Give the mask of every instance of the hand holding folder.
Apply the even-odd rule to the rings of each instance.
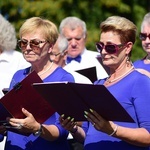
[[[107,120],[115,121],[130,122],[134,122],[134,121],[131,117],[121,105],[107,89],[104,85],[100,85],[82,84],[76,83],[63,82],[59,83],[34,83],[33,86],[41,95],[44,99],[48,101],[53,108],[61,115],[64,114],[71,117],[75,119],[75,121],[86,121],[86,119],[84,116],[84,111],[89,111],[90,108],[96,111],[104,118]]]
[[[13,89],[0,99],[0,121],[2,122],[1,125],[5,121],[7,117],[21,118],[25,118],[24,114],[22,112],[22,108],[24,108],[30,112],[34,117],[37,121],[37,122],[42,123],[46,121],[55,111],[54,110],[46,100],[39,94],[37,92],[32,86],[33,83],[41,83],[43,82],[36,72],[32,71],[34,72],[31,73],[25,78],[20,82],[15,85]]]

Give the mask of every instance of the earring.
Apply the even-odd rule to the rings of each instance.
[[[131,64],[130,58],[127,54],[127,59],[126,60],[127,66],[130,66]]]

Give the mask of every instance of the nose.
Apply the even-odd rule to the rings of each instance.
[[[150,42],[150,37],[146,37],[145,43],[146,42]]]
[[[101,54],[106,54],[107,53],[105,49],[105,46],[104,46],[101,51]]]
[[[31,49],[30,44],[30,42],[28,42],[26,47],[27,51],[29,49]]]
[[[73,38],[70,42],[70,43],[73,47],[76,46],[76,40]]]

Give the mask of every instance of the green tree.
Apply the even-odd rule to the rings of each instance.
[[[47,18],[56,23],[58,27],[62,19],[68,16],[76,16],[80,18],[86,22],[88,31],[87,43],[86,44],[88,49],[90,49],[94,51],[96,51],[95,46],[95,41],[96,43],[99,39],[99,26],[100,22],[101,22],[108,17],[114,15],[118,15],[123,16],[129,19],[134,22],[137,26],[138,29],[137,40],[134,47],[132,55],[132,59],[133,61],[137,59],[142,58],[145,54],[142,49],[141,44],[141,40],[140,42],[138,36],[140,29],[141,22],[142,20],[144,15],[150,10],[149,5],[150,7],[150,3],[149,0],[143,0],[145,1],[137,0],[117,0],[113,1],[107,0],[92,0],[94,1],[88,0],[34,0],[1,0],[0,3],[0,10],[3,15],[15,26],[17,34],[17,38],[18,36],[18,32],[21,25],[25,19],[35,16],[39,16]]]

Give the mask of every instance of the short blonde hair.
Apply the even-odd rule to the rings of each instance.
[[[40,30],[44,36],[46,38],[44,39],[48,41],[52,44],[56,44],[55,43],[58,37],[58,30],[55,24],[49,20],[48,19],[44,19],[39,17],[33,17],[28,19],[23,23],[23,24],[20,29],[19,32],[19,36],[21,39],[23,35],[27,33],[33,33],[35,31],[40,29]]]
[[[8,21],[0,14],[0,48],[2,51],[7,50],[12,50],[16,48],[17,41],[15,28],[14,28],[12,24]]]
[[[118,35],[120,35],[121,44],[122,43],[132,42],[134,45],[136,38],[136,36],[137,28],[135,24],[129,20],[123,17],[117,16],[113,16],[109,17],[104,21],[100,24],[101,33],[102,32],[112,31],[118,33]]]

